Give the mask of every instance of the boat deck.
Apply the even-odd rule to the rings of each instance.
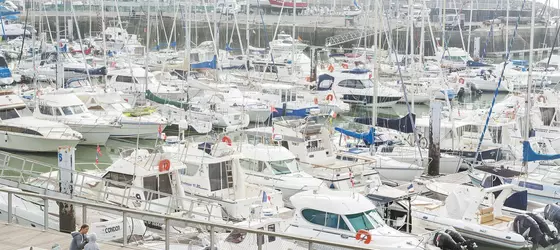
[[[1,223],[0,226],[0,245],[0,249],[5,249],[28,250],[32,248],[34,250],[50,250],[53,246],[57,244],[60,246],[60,250],[67,250],[71,242],[71,238],[69,234],[55,231],[54,230],[44,231],[35,228],[25,227],[13,224],[9,224]],[[140,248],[132,246],[128,246],[124,247],[120,244],[116,243],[99,243],[100,249],[107,250],[118,250],[116,249],[124,250],[128,249],[135,250]]]
[[[439,182],[448,183],[463,184],[470,183],[470,179],[468,175],[468,171],[464,171],[462,172],[434,177],[423,176],[413,181],[414,189],[414,193],[418,193],[420,194],[429,192],[429,191],[424,184],[425,181],[432,180]],[[410,183],[403,183],[395,188],[397,188],[407,192]]]

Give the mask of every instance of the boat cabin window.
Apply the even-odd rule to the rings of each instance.
[[[288,89],[284,90],[280,90],[281,92],[281,102],[297,101],[296,100],[296,93],[290,90],[286,90]]]
[[[383,220],[376,210],[371,210],[366,212],[348,215],[346,215],[346,217],[349,222],[356,232],[363,229],[366,230],[374,229],[383,226]]]
[[[184,175],[193,176],[197,173],[199,169],[199,165],[195,164],[187,164],[187,168],[182,168],[178,170],[180,174]]]
[[[52,116],[53,114],[53,107],[45,105],[39,105],[39,110],[41,114],[48,115]]]
[[[84,113],[84,109],[83,109],[82,105],[75,105],[73,106],[69,106],[63,107],[61,108],[65,116],[66,115],[72,115]]]
[[[251,159],[240,159],[239,161],[242,168],[255,172],[263,172],[267,167],[265,162]]]
[[[0,125],[0,132],[9,132],[20,133],[24,134],[37,135],[42,136],[42,134],[38,132],[33,130],[20,127],[16,127]]]
[[[349,230],[349,229],[341,215],[329,213],[312,209],[305,209],[301,212],[304,219],[313,224],[327,227],[336,229]]]
[[[365,89],[366,87],[366,86],[363,82],[359,80],[347,79],[348,80],[344,80],[339,83],[338,82],[338,86],[348,88],[361,89]]]
[[[107,185],[110,187],[125,188],[125,185],[132,185],[134,179],[132,175],[114,172],[107,172],[102,178],[102,179],[114,181],[112,182],[107,182]],[[119,184],[114,182],[117,182],[124,184],[123,185],[119,185]]]
[[[115,81],[118,82],[133,83],[137,83],[137,81],[134,77],[130,76],[127,76],[119,75],[117,76]]]
[[[153,191],[153,192],[148,191],[144,191],[144,194],[147,200],[152,200],[167,197],[167,194],[172,194],[171,182],[169,173],[162,174],[153,176],[148,176],[143,178],[143,184],[145,189]]]
[[[0,112],[0,119],[2,120],[6,120],[15,118],[19,118],[19,115],[16,109],[10,108],[12,109],[8,109],[2,110]]]
[[[272,170],[275,175],[289,174],[292,173],[292,169],[297,169],[297,162],[293,159],[287,159],[289,160],[271,161],[268,162]]]
[[[233,186],[233,182],[228,182],[228,178],[233,178],[232,171],[232,161],[225,161],[227,162],[214,163],[208,165],[209,171],[209,175],[210,187],[211,191],[215,191],[234,187]]]

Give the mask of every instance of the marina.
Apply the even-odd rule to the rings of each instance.
[[[71,250],[140,249],[153,250],[266,249],[485,250],[510,249],[560,249],[560,54],[560,5],[552,0],[437,0],[184,0],[86,0],[80,1],[0,0],[0,222],[0,250]]]

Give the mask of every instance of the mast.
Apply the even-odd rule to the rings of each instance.
[[[144,68],[145,74],[145,83],[144,90],[145,92],[148,88],[148,71],[149,67],[148,63],[149,57],[150,48],[149,50],[150,40],[150,32],[151,34],[150,25],[150,14],[151,6],[148,2],[147,6],[148,10],[147,11],[147,24],[146,33],[147,31],[146,38],[146,51],[145,60],[144,64],[145,64]]]
[[[379,9],[378,0],[375,0],[373,8],[374,8],[374,49],[375,47],[374,56],[374,61],[373,59],[374,67],[374,84],[372,102],[372,127],[376,127],[377,115],[377,99],[378,93],[379,71],[378,59],[379,55],[379,41],[378,37],[380,36],[381,29],[379,28],[380,24],[379,19],[382,18],[379,14]],[[366,14],[366,24],[369,20],[369,14],[368,14],[371,9],[371,0],[368,1],[368,6]],[[372,149],[373,151],[373,146]]]
[[[291,71],[294,76],[295,74],[295,68],[296,70],[295,63],[295,59],[296,47],[295,43],[296,39],[296,0],[292,0],[292,5],[293,3],[292,9],[293,13],[292,36],[292,61],[291,65],[292,69]]]
[[[533,0],[532,3],[531,18],[530,39],[529,68],[527,80],[527,88],[525,102],[525,106],[524,129],[522,132],[523,141],[527,143],[529,136],[530,114],[531,104],[530,100],[531,96],[532,79],[533,67],[533,58],[534,38],[535,16],[536,0]],[[528,172],[528,164],[527,157],[523,157],[522,165],[525,172]],[[523,152],[525,155],[525,147]]]
[[[249,65],[250,65],[249,61],[249,57],[250,47],[249,49],[250,43],[250,36],[249,17],[250,14],[249,7],[250,9],[249,0],[247,0],[245,1],[246,7],[246,35],[246,60],[247,60],[246,67],[246,71],[248,81],[249,79]]]

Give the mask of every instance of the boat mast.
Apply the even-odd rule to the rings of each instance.
[[[524,129],[522,132],[523,141],[528,143],[529,135],[530,116],[531,102],[530,104],[532,82],[533,64],[533,58],[534,36],[535,18],[535,14],[536,0],[532,1],[531,19],[530,34],[529,63],[529,67],[527,81],[527,88],[525,102],[525,106]],[[522,165],[524,172],[528,173],[528,160],[525,154],[525,147],[523,151],[524,155]],[[527,175],[524,177],[527,178]]]
[[[295,45],[296,37],[296,0],[292,0],[292,5],[293,3],[292,10],[292,16],[293,14],[292,22],[293,20],[292,29],[292,61],[291,65],[292,71],[292,75],[295,75],[295,62],[296,44]]]

